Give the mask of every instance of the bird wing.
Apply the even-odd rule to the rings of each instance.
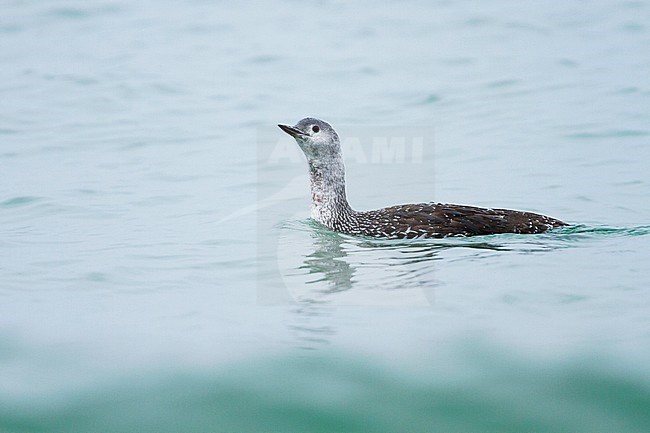
[[[546,216],[533,213],[503,209],[495,209],[453,204],[431,203],[421,203],[394,206],[374,211],[376,220],[383,226],[383,232],[408,232],[407,237],[425,236],[430,237],[461,236],[468,236],[507,233],[540,233],[554,227],[566,225],[560,221]]]

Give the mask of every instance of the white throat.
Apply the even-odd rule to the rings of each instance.
[[[341,156],[339,155],[325,161],[319,160],[308,160],[309,166],[311,185],[312,202],[311,207],[311,217],[317,221],[329,227],[332,227],[333,221],[342,214],[346,214],[352,210],[347,201],[345,187],[345,170]]]

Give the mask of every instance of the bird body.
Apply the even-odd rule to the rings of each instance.
[[[467,236],[509,233],[530,234],[541,233],[553,228],[568,225],[562,221],[546,216],[529,212],[504,209],[494,209],[452,204],[432,203],[405,204],[369,211],[356,211],[352,209],[347,200],[345,188],[345,172],[338,133],[326,122],[313,118],[304,118],[294,126],[277,125],[284,131],[295,138],[307,159],[309,170],[312,196],[311,217],[332,230],[350,235],[392,239],[415,238],[440,238],[452,236]]]

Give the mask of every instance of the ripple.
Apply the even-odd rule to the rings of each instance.
[[[425,105],[434,104],[440,101],[441,99],[440,95],[434,94],[429,94],[417,105]]]
[[[96,7],[81,8],[79,7],[71,7],[65,6],[52,8],[45,13],[46,16],[71,20],[79,20],[88,18],[97,15],[103,15],[116,13],[121,11],[121,8],[116,5],[107,5],[109,4]]]
[[[437,269],[444,269],[455,263],[491,263],[495,257],[510,255],[526,256],[532,254],[544,254],[581,246],[603,238],[614,236],[632,236],[648,234],[650,227],[618,228],[578,226],[536,235],[505,234],[459,238],[390,240],[356,237],[336,233],[310,220],[284,222],[279,228],[287,233],[281,237],[278,252],[278,264],[286,286],[295,300],[301,303],[312,302],[346,305],[418,306],[431,304],[434,289],[440,285]],[[499,258],[499,263],[509,259]],[[312,242],[304,243],[310,237]]]
[[[19,197],[14,197],[6,200],[0,203],[0,207],[5,208],[11,208],[29,205],[38,201],[42,199],[40,197],[28,196],[17,196]]]
[[[513,79],[505,79],[507,80],[502,80],[494,81],[487,83],[486,87],[489,88],[496,88],[509,87],[515,85],[519,83],[519,80]]]
[[[613,227],[601,226],[575,225],[568,227],[557,229],[557,233],[560,235],[589,234],[598,237],[623,236],[644,236],[650,234],[650,225],[630,227]]]
[[[75,19],[87,18],[90,14],[88,10],[84,10],[79,8],[65,7],[61,7],[50,10],[47,15],[54,17],[60,18]]]
[[[601,139],[614,138],[637,137],[642,137],[650,135],[650,132],[643,130],[609,130],[611,131],[595,132],[586,132],[570,134],[565,135],[566,138],[577,139]]]

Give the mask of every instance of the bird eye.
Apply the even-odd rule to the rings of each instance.
[[[314,133],[318,133],[320,129],[319,126],[315,125],[312,126],[312,130]]]

